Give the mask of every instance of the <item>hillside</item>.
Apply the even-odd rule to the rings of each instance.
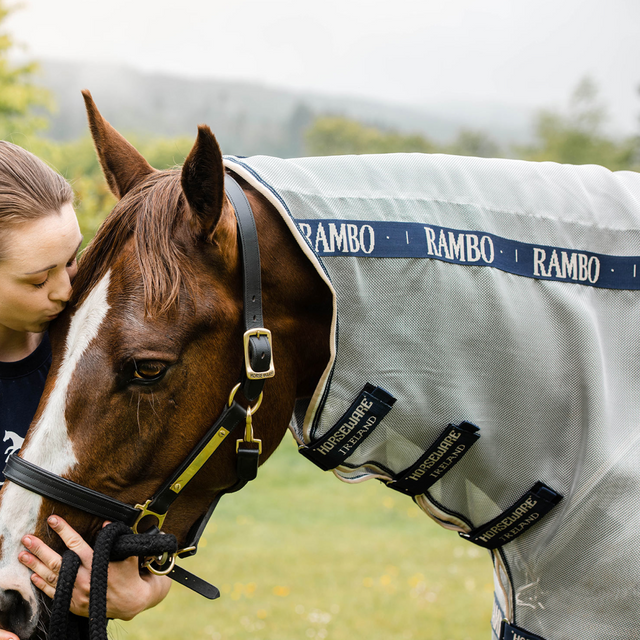
[[[295,92],[257,84],[207,79],[190,79],[158,74],[145,74],[126,67],[48,60],[41,63],[41,82],[53,92],[59,111],[53,116],[48,135],[57,140],[73,139],[86,134],[86,123],[80,90],[88,87],[106,117],[122,132],[143,135],[163,136],[194,135],[197,123],[206,123],[213,129],[225,153],[248,155],[261,153],[288,157],[304,154],[302,133],[316,115],[328,113],[347,116],[368,124],[407,133],[419,133],[439,142],[450,141],[461,128],[483,129],[499,142],[524,141],[528,136],[530,113],[498,106],[482,105],[451,105],[439,108],[420,109],[347,97]]]

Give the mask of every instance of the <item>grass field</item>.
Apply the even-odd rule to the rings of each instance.
[[[306,640],[415,640],[487,640],[491,633],[489,623],[492,601],[491,561],[487,553],[437,526],[404,496],[373,480],[350,486],[321,471],[297,453],[290,434],[253,482],[239,493],[223,498],[206,532],[197,555],[181,564],[219,587],[223,597],[211,602],[175,584],[165,602],[129,623],[110,623],[111,635],[118,640]]]

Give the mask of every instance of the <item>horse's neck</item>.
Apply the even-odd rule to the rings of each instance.
[[[274,346],[276,363],[279,378],[295,384],[296,397],[306,397],[312,394],[329,360],[330,329],[332,314],[332,298],[331,293],[297,243],[278,212],[263,196],[244,183],[243,187],[254,211],[260,245],[265,323],[274,335],[274,340],[284,347],[279,350]]]

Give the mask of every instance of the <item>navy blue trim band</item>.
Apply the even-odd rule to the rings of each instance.
[[[520,242],[480,231],[454,229],[421,223],[295,219],[298,228],[318,256],[346,256],[380,258],[429,258],[460,265],[493,267],[508,273],[536,279],[551,280],[609,289],[640,290],[640,256],[614,256],[589,251]]]

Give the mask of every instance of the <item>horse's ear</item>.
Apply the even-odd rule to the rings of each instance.
[[[89,91],[83,89],[82,94],[84,98],[91,133],[99,160],[110,190],[119,199],[148,176],[155,171],[135,148],[104,119],[97,108]]]
[[[221,151],[214,135],[208,126],[201,124],[198,128],[198,136],[182,168],[181,183],[189,207],[205,236],[211,237],[221,218],[224,201],[224,178],[225,174]]]

